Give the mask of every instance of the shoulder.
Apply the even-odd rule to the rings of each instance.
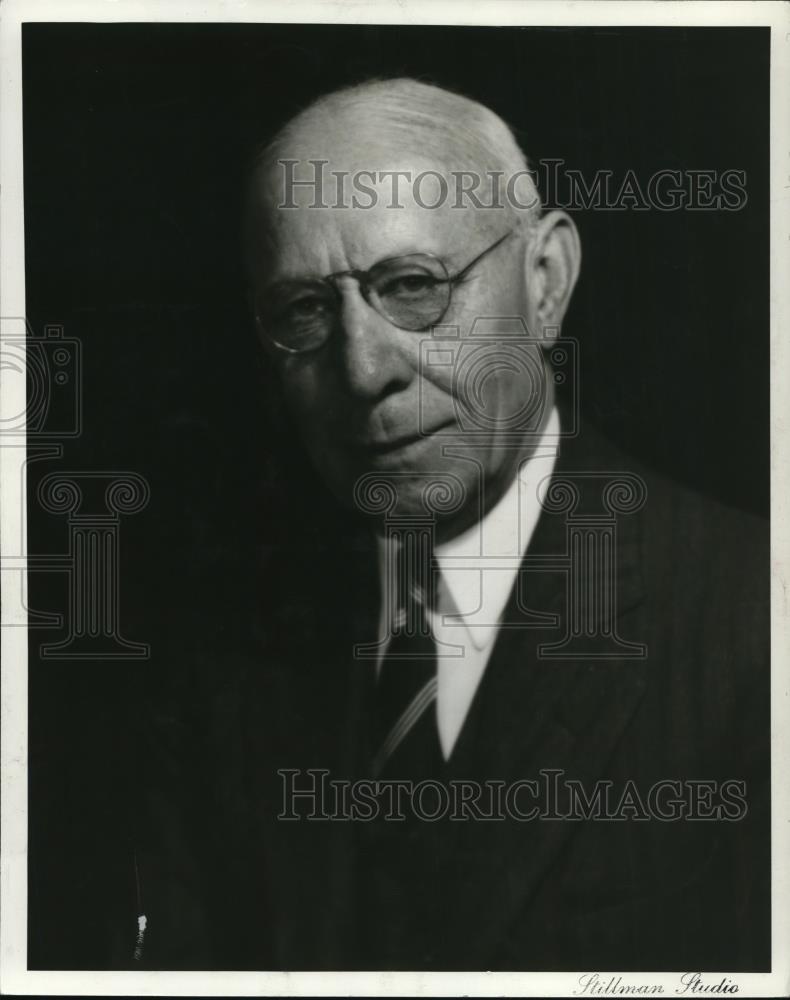
[[[648,643],[652,666],[659,664],[663,679],[682,678],[682,686],[700,682],[711,697],[736,700],[736,693],[768,686],[770,651],[770,532],[767,520],[728,505],[668,477],[604,438],[597,430],[584,428],[558,465],[568,469],[593,470],[610,482],[630,477],[639,487],[639,499],[630,512],[614,514],[617,570],[625,578],[619,590],[640,595],[620,610],[631,619],[620,624],[635,640]]]
[[[755,719],[766,719],[770,676],[770,531],[768,520],[736,508],[670,478],[591,431],[586,456],[600,468],[637,477],[645,496],[638,510],[617,517],[617,546],[632,538],[637,551],[643,601],[634,608],[631,623],[621,622],[624,631],[633,628],[636,638],[647,643],[652,687],[672,692],[677,711],[685,717],[694,705],[707,716],[705,724],[743,745],[747,735],[736,738],[738,730],[751,728],[750,741],[761,728],[752,726]]]
[[[584,473],[594,473],[615,483],[621,474],[635,482],[643,497],[634,513],[640,522],[644,552],[651,560],[663,563],[675,558],[677,565],[685,565],[697,559],[696,568],[700,575],[709,576],[714,570],[732,568],[734,577],[743,578],[745,569],[769,572],[770,533],[768,520],[730,505],[680,482],[658,471],[640,458],[625,451],[592,426],[585,424],[576,438],[568,444],[561,466]]]

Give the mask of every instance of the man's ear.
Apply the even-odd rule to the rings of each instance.
[[[560,327],[579,273],[581,261],[581,244],[575,224],[567,213],[553,209],[539,220],[527,260],[528,275],[527,280],[536,332],[541,335],[546,327]]]

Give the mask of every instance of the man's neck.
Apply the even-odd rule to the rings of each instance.
[[[436,524],[436,544],[441,545],[466,532],[476,523],[486,518],[497,506],[511,487],[521,469],[538,453],[545,452],[547,448],[557,445],[556,435],[551,435],[549,440],[545,439],[556,409],[552,395],[551,402],[545,407],[538,429],[526,432],[521,442],[507,443],[492,443],[491,447],[506,450],[511,453],[496,475],[483,483],[482,488],[455,516],[438,520]],[[470,451],[470,458],[474,458],[474,453]]]

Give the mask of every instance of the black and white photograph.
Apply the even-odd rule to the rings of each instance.
[[[788,955],[788,426],[790,8],[781,3],[467,4],[134,4],[11,2],[2,6],[2,392],[3,836],[2,991],[22,994],[689,996],[788,995]]]

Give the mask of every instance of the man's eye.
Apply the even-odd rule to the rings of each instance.
[[[303,297],[286,304],[280,311],[281,318],[287,321],[300,322],[316,319],[320,319],[326,316],[328,311],[326,302],[320,298],[312,297]]]
[[[402,275],[389,279],[380,290],[380,295],[385,297],[414,298],[429,293],[439,284],[440,280],[428,274],[418,273]]]

